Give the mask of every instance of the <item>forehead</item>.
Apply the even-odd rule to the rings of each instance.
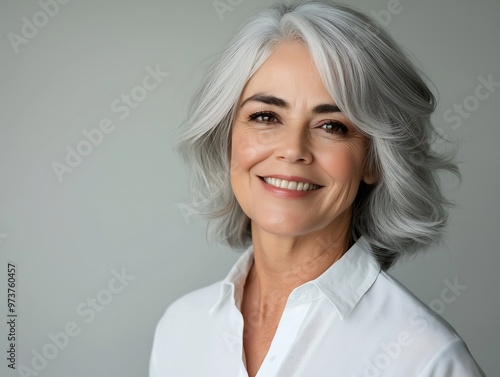
[[[269,57],[248,81],[242,93],[242,97],[246,98],[256,92],[266,92],[270,94],[277,94],[283,97],[297,96],[302,97],[315,98],[332,101],[331,97],[325,87],[315,63],[306,46],[302,43],[298,41],[287,41],[279,44]]]

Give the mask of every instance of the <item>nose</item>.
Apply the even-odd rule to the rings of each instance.
[[[307,133],[307,127],[292,126],[285,127],[279,136],[279,140],[275,150],[275,157],[280,160],[292,163],[301,163],[308,164],[312,162],[313,158]]]

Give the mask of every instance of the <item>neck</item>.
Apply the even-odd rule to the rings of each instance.
[[[265,311],[266,307],[284,304],[293,289],[305,283],[318,277],[346,252],[350,246],[349,241],[349,222],[343,222],[343,226],[328,227],[322,230],[295,237],[289,237],[279,236],[267,233],[258,228],[252,223],[252,238],[254,254],[254,263],[248,275],[245,290],[251,290],[254,301],[261,309],[261,313]]]

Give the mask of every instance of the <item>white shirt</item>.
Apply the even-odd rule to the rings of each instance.
[[[485,377],[469,352],[465,344],[449,324],[420,301],[395,279],[381,269],[370,251],[370,244],[362,236],[347,252],[319,277],[296,288],[290,294],[269,350],[258,372],[257,377],[455,377]],[[242,339],[244,323],[240,308],[245,280],[253,261],[253,248],[249,247],[241,256],[224,280],[181,297],[169,306],[156,328],[150,364],[150,377],[247,377]]]

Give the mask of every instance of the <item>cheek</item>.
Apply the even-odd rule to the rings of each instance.
[[[245,131],[239,131],[235,130],[232,137],[231,158],[231,175],[234,176],[249,171],[251,167],[261,161],[268,153],[270,143],[263,139],[262,135],[258,133]]]
[[[320,156],[316,155],[318,159],[321,159],[323,168],[334,181],[347,183],[354,180],[356,181],[361,179],[361,166],[362,156],[359,149],[350,145],[340,145],[323,151]]]

